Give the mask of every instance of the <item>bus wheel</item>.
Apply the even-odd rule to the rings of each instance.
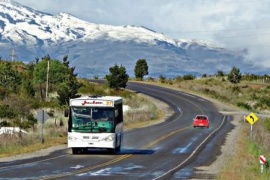
[[[77,148],[72,148],[72,154],[78,154],[79,153],[79,149]]]
[[[118,147],[116,147],[115,151],[118,152],[120,152],[121,148],[121,142]]]
[[[82,148],[82,153],[87,153],[88,152],[88,148]]]
[[[115,154],[116,153],[116,149],[112,148],[109,148],[108,150],[110,154]]]

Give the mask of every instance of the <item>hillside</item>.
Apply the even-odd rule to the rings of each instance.
[[[94,76],[103,77],[108,73],[108,69],[116,64],[125,66],[130,77],[134,77],[134,70],[135,64],[138,59],[146,59],[149,66],[149,77],[158,77],[161,75],[168,77],[173,77],[185,74],[191,74],[198,76],[205,74],[215,74],[219,69],[227,73],[234,66],[239,67],[243,73],[267,73],[270,69],[258,68],[256,64],[246,63],[243,52],[232,52],[225,49],[220,45],[205,41],[197,40],[173,39],[162,34],[141,26],[128,25],[122,26],[115,26],[100,24],[95,24],[81,20],[69,14],[61,12],[55,15],[53,15],[30,8],[11,0],[0,0],[0,6],[1,10],[0,15],[0,38],[1,58],[29,62],[47,55],[54,59],[62,60],[65,55],[68,55],[71,66],[75,67],[79,77],[93,78]],[[14,49],[13,53],[10,49]]]

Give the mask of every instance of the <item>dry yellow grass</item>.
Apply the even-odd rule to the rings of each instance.
[[[44,141],[45,142],[41,143],[41,129],[40,125],[35,128],[38,128],[34,131],[31,131],[27,134],[22,136],[22,138],[19,138],[18,135],[8,135],[0,136],[0,158],[5,157],[34,152],[51,147],[61,145],[67,144],[67,118],[63,118],[63,112],[55,111],[54,118],[49,119],[45,122],[44,127]],[[135,128],[139,128],[153,123],[163,118],[164,116],[163,112],[158,109],[154,102],[152,102],[145,96],[137,95],[130,99],[126,99],[127,103],[132,107],[132,111],[124,114],[124,130]],[[64,126],[59,126],[60,119],[62,119],[64,123]]]
[[[224,180],[266,180],[270,179],[270,169],[264,166],[264,174],[261,173],[261,166],[259,162],[259,154],[265,154],[267,159],[270,159],[269,155],[270,151],[270,142],[269,138],[270,132],[266,130],[263,124],[264,119],[260,119],[254,126],[252,139],[250,139],[250,124],[244,122],[240,123],[240,131],[238,139],[236,155],[226,160],[226,164],[217,177],[217,179]],[[180,90],[186,92],[191,93],[218,100],[223,103],[229,104],[233,107],[240,108],[235,106],[240,102],[241,102],[253,105],[260,102],[259,100],[268,98],[270,84],[255,83],[243,82],[235,86],[228,82],[223,82],[218,79],[205,79],[188,81],[164,83],[156,82],[149,82],[152,84],[163,86]],[[265,103],[255,111],[260,112],[269,113],[269,107]],[[270,122],[269,124],[269,130],[270,128]]]
[[[217,179],[224,180],[243,180],[270,179],[269,172],[262,174],[260,173],[259,154],[264,153],[268,154],[270,150],[269,132],[268,132],[263,128],[260,120],[256,125],[254,131],[253,141],[249,140],[250,125],[243,122],[241,125],[237,146],[237,154],[228,160],[218,176]],[[235,105],[238,100],[248,100],[252,95],[257,97],[256,93],[264,95],[267,95],[268,84],[261,84],[245,82],[238,84],[240,91],[231,91],[234,87],[233,85],[227,82],[223,82],[219,79],[200,80],[177,82],[173,82],[169,84],[157,82],[147,82],[155,85],[164,86],[188,92],[213,98],[212,92],[219,92],[215,95],[219,96],[217,99],[225,103]],[[155,116],[154,120],[150,120],[151,113],[147,112],[140,116],[136,116],[137,113],[135,109],[135,113],[131,114],[132,118],[126,121],[130,121],[125,124],[125,129],[136,128],[146,126],[164,118],[164,113],[160,111],[153,116]],[[38,143],[33,146],[18,148],[12,152],[1,153],[0,157],[15,155],[14,154],[31,152],[53,146],[66,143],[66,136],[60,137],[45,140],[45,144]],[[131,106],[136,109],[139,105],[135,103]],[[210,91],[203,91],[207,89]],[[267,144],[264,146],[261,144]],[[267,171],[270,171],[268,168]]]
[[[257,145],[255,140],[254,139],[250,139],[250,125],[247,123],[243,123],[242,122],[237,145],[237,152],[235,156],[227,160],[227,163],[222,170],[218,176],[217,179],[222,180],[229,180],[233,179],[242,180],[267,180],[270,178],[269,173],[269,169],[264,168],[264,173],[261,173],[261,166],[259,162],[259,156],[263,150],[260,150]]]
[[[41,139],[38,139],[34,142],[30,143],[26,145],[20,144],[18,144],[18,137],[7,138],[10,141],[8,146],[0,148],[0,158],[14,156],[14,155],[25,154],[41,150],[51,147],[59,145],[63,145],[66,144],[67,139],[63,136],[64,137],[49,137],[45,136],[44,139],[44,143],[41,143]],[[2,137],[1,140],[3,140]]]

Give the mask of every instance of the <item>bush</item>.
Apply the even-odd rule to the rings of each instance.
[[[239,93],[240,92],[240,88],[237,86],[233,86],[232,88],[232,92],[235,93]]]
[[[155,79],[152,77],[150,77],[146,80],[150,82],[155,82]]]
[[[161,83],[165,83],[166,81],[166,77],[161,75],[159,76],[159,80]]]
[[[251,110],[252,108],[249,104],[242,102],[238,102],[237,105],[238,107],[243,108],[247,110]]]
[[[194,80],[195,78],[196,77],[191,74],[187,74],[189,75],[184,75],[183,78],[185,80]]]

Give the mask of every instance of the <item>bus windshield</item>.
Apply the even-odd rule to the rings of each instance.
[[[112,132],[114,128],[114,116],[115,112],[114,108],[110,108],[98,107],[100,108],[94,107],[71,107],[72,128],[73,131],[84,132],[84,131],[89,132]]]

